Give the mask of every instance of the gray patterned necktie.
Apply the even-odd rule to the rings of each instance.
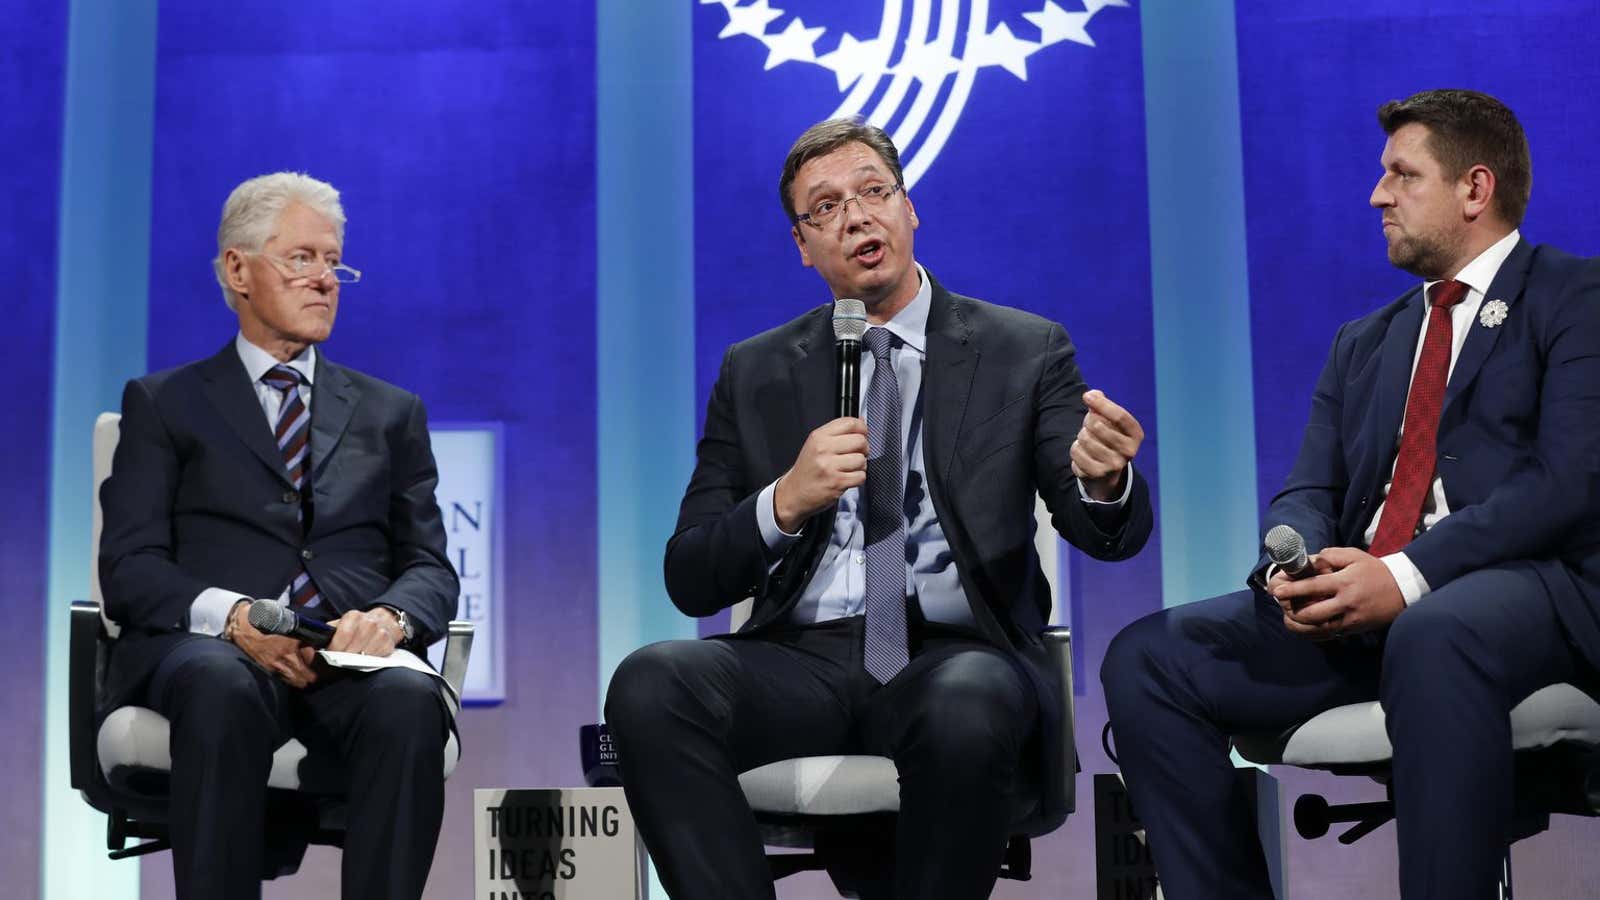
[[[864,496],[866,505],[865,562],[866,572],[863,665],[880,684],[889,682],[908,662],[906,611],[906,530],[903,510],[904,496],[901,450],[901,394],[890,354],[892,335],[882,327],[869,328],[864,340],[876,363],[864,404],[869,436],[869,452]]]

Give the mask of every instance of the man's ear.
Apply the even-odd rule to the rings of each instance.
[[[813,267],[813,263],[809,256],[809,252],[804,235],[798,224],[791,227],[791,234],[800,254],[802,265],[805,267]]]
[[[1472,221],[1492,210],[1494,195],[1497,185],[1497,180],[1492,170],[1481,164],[1470,167],[1463,175],[1459,182],[1463,203],[1463,211],[1466,218]]]
[[[247,264],[247,258],[244,253],[235,248],[228,248],[223,253],[222,264],[225,281],[230,289],[237,295],[244,297],[248,296],[252,285],[252,276]]]

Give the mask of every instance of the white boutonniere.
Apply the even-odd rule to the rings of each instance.
[[[1479,319],[1481,326],[1488,328],[1493,328],[1499,326],[1506,320],[1508,313],[1508,306],[1503,300],[1495,299],[1486,302],[1480,310]]]

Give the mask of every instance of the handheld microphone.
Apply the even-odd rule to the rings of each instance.
[[[838,363],[837,374],[838,402],[836,411],[837,417],[860,417],[860,378],[861,340],[868,328],[864,301],[857,299],[839,299],[835,303],[832,321],[836,344]]]
[[[1269,559],[1290,578],[1296,580],[1312,576],[1315,572],[1308,558],[1303,537],[1289,525],[1281,524],[1269,529],[1264,540],[1264,546]]]
[[[271,599],[258,599],[251,602],[247,615],[249,623],[263,633],[292,637],[310,646],[321,649],[328,646],[335,632],[334,628],[317,620],[302,616],[287,606]]]

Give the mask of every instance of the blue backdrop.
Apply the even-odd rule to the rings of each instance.
[[[917,258],[952,289],[1061,320],[1074,338],[1087,379],[1137,414],[1150,435],[1137,463],[1154,484],[1163,528],[1135,561],[1110,566],[1065,554],[1063,591],[1079,665],[1077,718],[1085,775],[1113,769],[1096,740],[1105,717],[1096,674],[1107,641],[1129,619],[1237,583],[1250,559],[1205,558],[1211,532],[1253,542],[1251,516],[1227,512],[1238,497],[1270,499],[1293,458],[1312,383],[1337,325],[1386,301],[1410,283],[1385,262],[1376,213],[1366,206],[1383,141],[1376,105],[1430,86],[1468,86],[1499,94],[1520,114],[1532,143],[1536,180],[1525,235],[1582,253],[1595,253],[1597,125],[1578,103],[1600,87],[1587,47],[1600,3],[1248,0],[1194,6],[1190,1],[900,0],[675,0],[671,16],[620,0],[568,3],[359,0],[338,4],[166,1],[158,9],[146,192],[150,199],[145,355],[152,370],[211,354],[235,329],[210,272],[220,203],[238,180],[273,169],[303,169],[340,187],[350,217],[346,257],[367,276],[345,293],[329,356],[421,393],[434,419],[505,422],[507,702],[462,714],[466,756],[454,779],[430,897],[456,899],[470,891],[471,788],[579,784],[575,728],[595,718],[609,665],[642,640],[723,628],[724,616],[693,624],[664,612],[657,560],[724,347],[829,299],[820,278],[800,266],[775,190],[783,155],[799,131],[843,106],[871,116],[900,139],[919,216]],[[0,652],[20,675],[4,706],[5,721],[36,722],[65,696],[40,674],[57,648],[46,641],[47,522],[82,513],[50,502],[47,479],[66,458],[39,424],[63,406],[55,371],[57,255],[98,266],[93,247],[57,246],[59,208],[84,175],[61,165],[70,23],[102,14],[108,0],[26,4],[0,35],[0,96],[13,137],[0,148],[0,266],[13,280],[12,328],[23,349],[0,418],[16,445],[0,478],[17,511],[0,552],[0,606],[15,627],[0,632]],[[1349,899],[1389,893],[1394,868],[1392,831],[1351,846],[1290,842],[1295,895]],[[1594,822],[1561,819],[1550,833],[1517,845],[1518,884],[1528,896],[1586,896],[1600,877]],[[38,801],[8,804],[0,865],[18,896],[68,897],[64,872],[41,873],[40,813],[78,802],[56,786]],[[996,897],[1093,897],[1091,817],[1087,809],[1037,848],[1035,882],[1001,885]],[[21,726],[0,737],[0,793],[35,798],[48,767],[40,734]],[[338,870],[329,853],[314,854],[303,875],[271,886],[269,897],[334,895]],[[618,334],[596,323],[639,318],[683,323],[617,360]],[[1377,787],[1284,771],[1285,790],[1373,800]],[[641,454],[605,461],[617,409],[634,418]],[[145,897],[171,894],[168,857],[138,862]],[[634,548],[628,596],[605,596],[617,545]],[[786,880],[784,897],[829,897],[822,878]],[[1197,479],[1192,456],[1244,434],[1244,452],[1207,456]],[[1205,203],[1207,187],[1242,205],[1242,224]],[[97,834],[79,829],[67,857],[97,855]],[[1218,283],[1184,254],[1240,274]],[[606,488],[638,481],[645,489],[607,501]],[[1161,483],[1162,469],[1187,473],[1181,486]],[[101,309],[120,310],[124,299],[106,290]]]
[[[0,272],[6,273],[12,299],[9,331],[21,356],[16,356],[0,408],[0,434],[12,436],[13,447],[0,474],[0,487],[12,501],[11,525],[0,543],[0,611],[12,626],[0,629],[0,658],[7,659],[18,683],[0,704],[7,727],[0,740],[0,793],[37,784],[41,764],[42,664],[47,561],[50,402],[56,265],[66,11],[54,6],[39,9],[0,30],[0,95],[8,136],[0,151],[0,261]],[[24,802],[8,803],[0,814],[0,829],[13,838],[0,845],[0,871],[14,874],[23,897],[36,892],[40,836],[37,790],[27,791]]]

